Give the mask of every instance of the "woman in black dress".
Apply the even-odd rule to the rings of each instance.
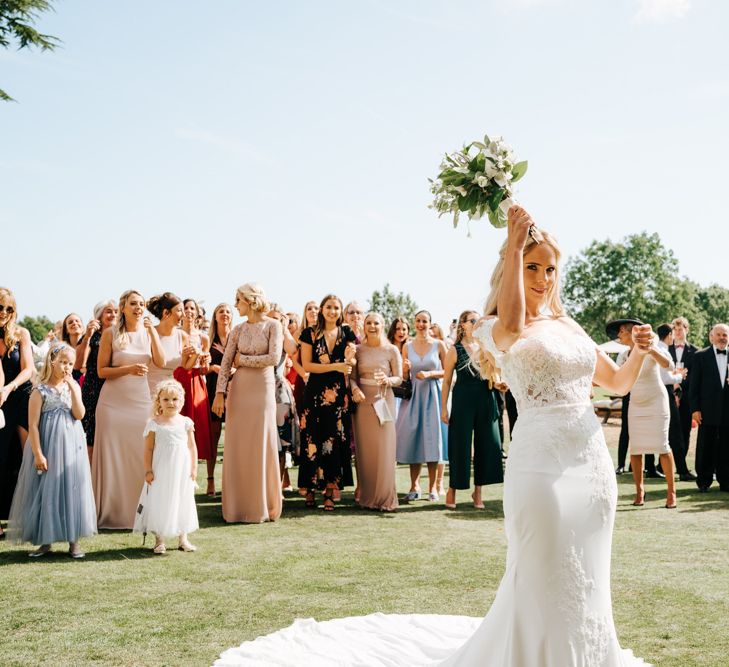
[[[76,349],[77,364],[80,362],[80,368],[85,368],[84,381],[81,388],[82,392],[82,399],[85,409],[85,413],[82,423],[86,436],[87,448],[90,464],[92,459],[96,425],[96,407],[104,380],[98,377],[97,362],[102,333],[108,328],[116,324],[118,312],[117,304],[113,299],[98,303],[94,308],[94,318],[88,324],[84,335]]]
[[[216,306],[211,317],[209,333],[210,347],[210,361],[206,377],[207,390],[209,403],[211,409],[215,396],[218,376],[229,334],[231,330],[232,316],[232,310],[229,304],[221,303]],[[219,443],[223,424],[225,420],[225,411],[220,417],[211,410],[211,440],[212,454],[207,460],[207,496],[211,497],[215,496],[214,472],[217,458],[217,450]]]
[[[0,431],[0,518],[7,518],[22,458],[22,448],[28,437],[28,405],[32,387],[30,380],[34,371],[31,339],[28,331],[17,325],[17,307],[14,295],[9,289],[0,287],[0,357],[2,364],[3,377],[0,383],[0,408],[4,414],[5,426]],[[0,526],[0,540],[6,535]]]
[[[300,336],[302,366],[309,375],[304,393],[303,410],[300,419],[302,449],[299,476],[299,486],[307,489],[306,505],[312,508],[315,504],[314,492],[318,488],[324,488],[324,511],[334,511],[334,490],[348,473],[351,479],[351,467],[349,445],[350,417],[350,402],[348,378],[355,363],[354,358],[356,351],[355,336],[350,328],[342,323],[342,301],[334,295],[328,295],[322,300],[316,326],[304,328]]]

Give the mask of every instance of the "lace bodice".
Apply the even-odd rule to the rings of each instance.
[[[231,332],[227,341],[216,388],[217,392],[226,392],[236,354],[241,353],[237,360],[239,366],[253,368],[263,368],[277,365],[282,357],[283,334],[281,323],[277,320],[267,318],[260,322],[254,323],[244,322],[235,327]]]
[[[41,410],[42,413],[62,409],[70,412],[72,403],[70,389],[64,381],[58,388],[51,387],[45,384],[40,384],[36,387],[43,399]]]
[[[497,319],[489,319],[482,322],[474,332],[474,337],[485,350],[492,354],[504,380],[509,386],[515,398],[519,411],[530,408],[589,402],[596,361],[596,347],[593,341],[585,335],[562,328],[555,330],[543,329],[528,337],[520,339],[505,353],[497,349],[491,332]]]

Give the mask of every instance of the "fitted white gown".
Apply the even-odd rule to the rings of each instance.
[[[617,496],[615,475],[602,431],[589,399],[596,358],[596,345],[585,335],[543,330],[514,344],[505,355],[496,348],[491,334],[495,319],[482,323],[474,334],[484,348],[493,354],[518,403],[519,417],[513,433],[504,482],[505,529],[508,542],[506,570],[492,606],[484,620],[461,616],[376,614],[317,623],[310,619],[296,621],[291,627],[225,651],[215,665],[302,665],[394,666],[435,664],[452,667],[647,667],[646,663],[620,647],[614,627],[610,588],[611,543]]]

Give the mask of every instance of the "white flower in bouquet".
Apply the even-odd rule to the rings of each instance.
[[[460,213],[467,213],[469,220],[479,220],[485,213],[494,227],[504,227],[507,223],[507,211],[512,204],[513,185],[527,172],[527,161],[517,162],[510,146],[500,137],[490,138],[486,135],[483,142],[474,141],[458,151],[446,155],[440,166],[440,172],[435,180],[429,179],[434,200],[429,207],[436,210],[440,216],[447,213],[453,213],[454,228],[458,223]]]

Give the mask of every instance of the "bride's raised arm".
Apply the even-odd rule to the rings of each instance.
[[[597,350],[597,362],[593,379],[594,383],[616,394],[624,395],[630,391],[638,376],[645,356],[650,353],[653,345],[654,335],[650,324],[632,326],[632,336],[634,345],[625,363],[619,367],[601,350]]]
[[[503,272],[499,280],[497,308],[498,318],[492,329],[493,340],[500,351],[506,351],[520,338],[525,325],[526,310],[523,273],[524,269],[524,249],[534,222],[529,213],[519,205],[514,205],[508,211],[508,234],[506,247],[499,261],[503,261]]]

